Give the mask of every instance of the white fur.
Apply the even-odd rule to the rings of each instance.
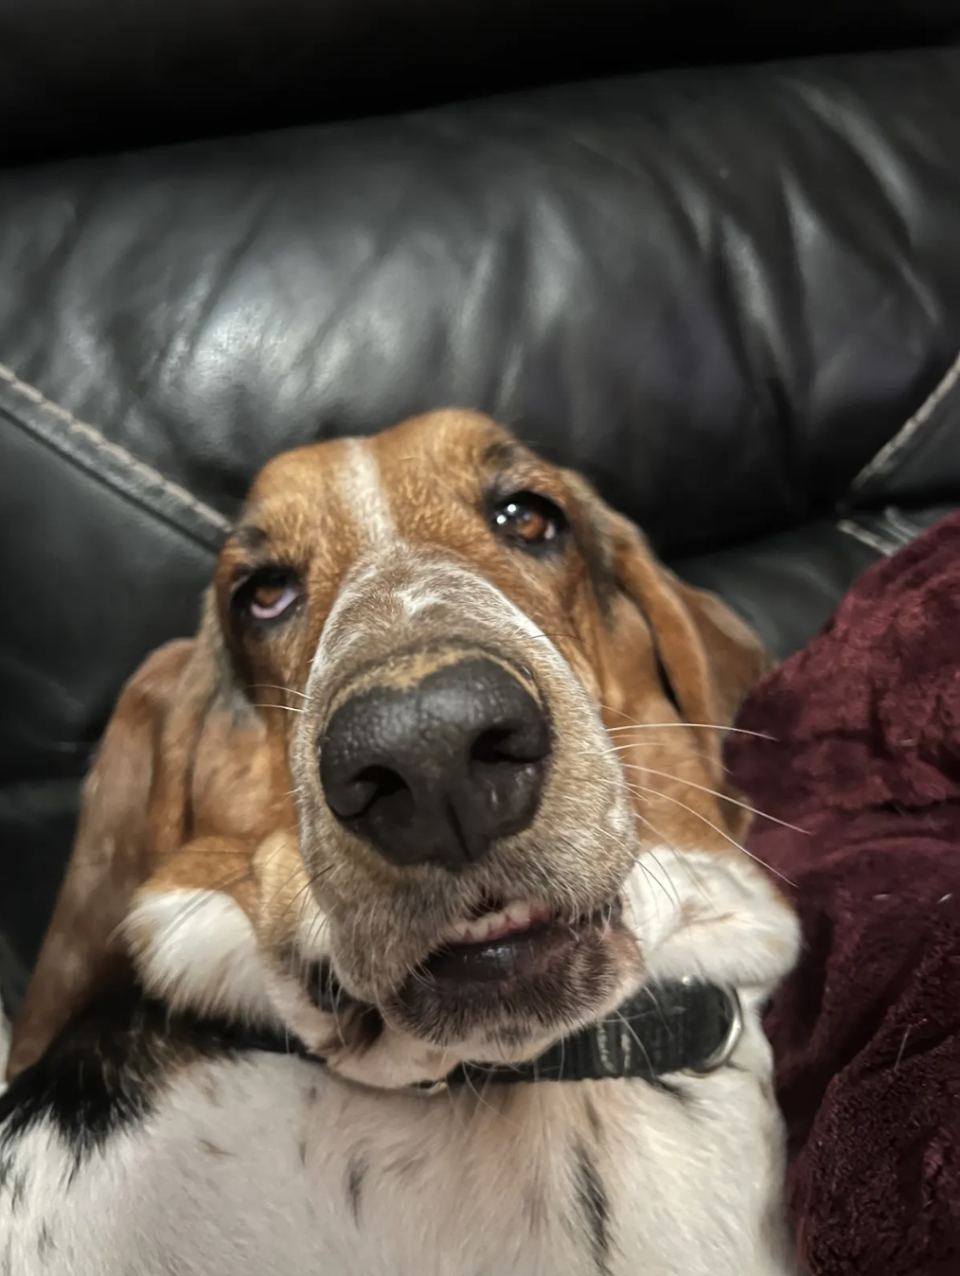
[[[680,1079],[686,1101],[639,1082],[602,1082],[575,1086],[548,1084],[512,1092],[509,1106],[465,1092],[431,1098],[368,1091],[334,1079],[316,1064],[266,1055],[242,1064],[202,1064],[180,1076],[149,1123],[114,1138],[106,1155],[95,1153],[68,1191],[69,1150],[46,1126],[31,1133],[15,1147],[11,1170],[30,1172],[29,1205],[17,1218],[0,1215],[0,1248],[20,1276],[60,1271],[76,1276],[313,1276],[594,1276],[780,1276],[794,1272],[778,1204],[782,1151],[778,1116],[764,1094],[770,1071],[769,1051],[753,1011],[730,1068],[703,1079]],[[610,1258],[598,1267],[574,1187],[574,1147],[591,1137],[582,1104],[588,1092],[601,1119],[600,1139],[592,1155],[610,1200]],[[66,1262],[51,1266],[38,1260],[39,1229],[45,1221]],[[349,1182],[363,1171],[355,1217]]]
[[[412,618],[421,612],[442,605],[444,600],[442,595],[433,589],[419,586],[403,586],[394,591],[393,598],[404,611],[407,618]]]
[[[740,854],[727,857],[660,846],[643,852],[626,885],[627,922],[641,939],[648,974],[655,979],[674,979],[690,976],[741,989],[769,988],[792,968],[799,949],[799,927],[795,916],[789,911],[767,877]]]
[[[236,903],[221,892],[185,888],[162,891],[141,890],[125,925],[148,991],[175,1008],[190,1007],[203,1013],[224,1015],[246,1023],[269,1023],[278,1020],[269,995],[268,973],[250,921]]]
[[[653,974],[696,974],[740,983],[746,1026],[729,1065],[704,1078],[674,1077],[685,1097],[660,1092],[644,1082],[544,1083],[476,1096],[467,1090],[430,1097],[358,1087],[307,1061],[270,1055],[197,1064],[172,1076],[150,1120],[113,1137],[105,1152],[93,1154],[67,1189],[72,1152],[45,1123],[20,1138],[11,1151],[9,1170],[28,1175],[28,1192],[16,1215],[0,1206],[0,1254],[18,1276],[63,1272],[75,1276],[274,1276],[637,1276],[794,1276],[795,1267],[781,1213],[782,1133],[771,1091],[771,1056],[758,1019],[768,986],[789,963],[797,946],[796,923],[763,877],[745,863],[660,848],[631,876],[627,895]],[[263,992],[235,915],[202,897],[192,913],[196,939],[177,938],[170,919],[182,917],[183,899],[159,898],[149,912],[160,927],[153,959],[163,955],[172,978],[190,953],[209,970],[211,955],[236,955],[246,976],[232,987],[249,1009],[253,989]],[[610,1201],[608,1261],[598,1267],[575,1189],[575,1147],[587,1146]],[[38,1258],[41,1228],[57,1247],[57,1263]],[[585,1098],[590,1097],[601,1127],[597,1135],[586,1116]]]
[[[361,439],[350,439],[345,441],[347,460],[337,473],[337,488],[346,508],[355,514],[354,524],[369,543],[388,542],[396,539],[396,530],[376,458],[369,443]]]
[[[163,891],[141,890],[125,926],[145,989],[174,1009],[189,1009],[247,1024],[289,1029],[312,1049],[330,1037],[331,1017],[318,1011],[297,981],[268,965],[249,918],[232,899],[215,891],[180,888]],[[311,946],[302,955],[306,959],[322,951],[316,925],[301,927]]]

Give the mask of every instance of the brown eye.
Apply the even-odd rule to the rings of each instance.
[[[532,492],[519,492],[497,503],[492,509],[492,524],[498,533],[511,540],[519,547],[541,552],[553,547],[561,540],[569,525],[563,511],[549,499]]]
[[[277,621],[291,611],[302,595],[302,586],[298,576],[289,568],[271,566],[256,570],[236,587],[231,600],[231,606],[240,619],[261,624]]]

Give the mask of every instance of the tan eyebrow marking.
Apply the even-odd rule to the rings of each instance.
[[[269,543],[269,538],[263,530],[255,525],[243,524],[232,529],[226,538],[225,547],[233,548],[252,555],[260,553]]]

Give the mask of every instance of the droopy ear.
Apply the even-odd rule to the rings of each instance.
[[[699,635],[704,658],[703,677],[709,685],[708,697],[714,721],[720,725],[732,725],[742,704],[763,674],[773,667],[774,662],[752,629],[713,593],[686,584],[661,565],[659,569],[666,588],[673,591],[686,611]]]
[[[117,933],[132,897],[159,857],[177,847],[183,835],[187,777],[199,723],[210,697],[209,658],[201,659],[197,641],[175,641],[152,654],[123,690],[84,788],[78,831],[68,869],[25,1001],[14,1028],[7,1073],[9,1079],[38,1059],[59,1031],[98,994],[130,973]]]
[[[614,514],[609,520],[615,574],[622,590],[629,596],[649,622],[658,654],[687,722],[731,726],[744,699],[772,662],[753,631],[713,594],[682,583],[655,558],[638,529],[623,517]],[[716,732],[709,732],[710,739],[716,741]]]
[[[614,643],[616,660],[627,683],[631,676],[624,667],[631,662],[640,616],[651,634],[656,656],[678,702],[682,718],[697,730],[703,756],[712,761],[715,775],[722,778],[720,727],[731,726],[745,697],[772,663],[754,632],[714,595],[682,583],[656,559],[636,525],[610,509],[579,476],[566,474],[568,484],[573,488],[598,540],[596,554],[603,576],[614,575],[617,597],[614,606],[625,608]]]

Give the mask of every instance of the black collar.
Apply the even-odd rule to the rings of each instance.
[[[732,990],[688,979],[654,984],[644,988],[605,1019],[563,1039],[535,1059],[515,1066],[465,1063],[457,1066],[443,1081],[423,1083],[412,1088],[430,1093],[461,1085],[478,1088],[491,1084],[548,1081],[573,1081],[633,1078],[655,1083],[670,1073],[684,1072],[702,1075],[717,1069],[728,1060],[738,1040],[742,1024],[739,999]],[[242,1042],[249,1048],[301,1055],[322,1062],[294,1039],[253,1033]]]
[[[739,1000],[731,990],[689,980],[661,983],[645,987],[610,1016],[562,1040],[530,1062],[516,1066],[459,1065],[446,1079],[447,1085],[468,1084],[475,1087],[496,1082],[576,1081],[633,1078],[655,1083],[668,1074],[682,1072],[705,1074],[723,1065],[732,1053],[740,1034],[741,1018]]]

